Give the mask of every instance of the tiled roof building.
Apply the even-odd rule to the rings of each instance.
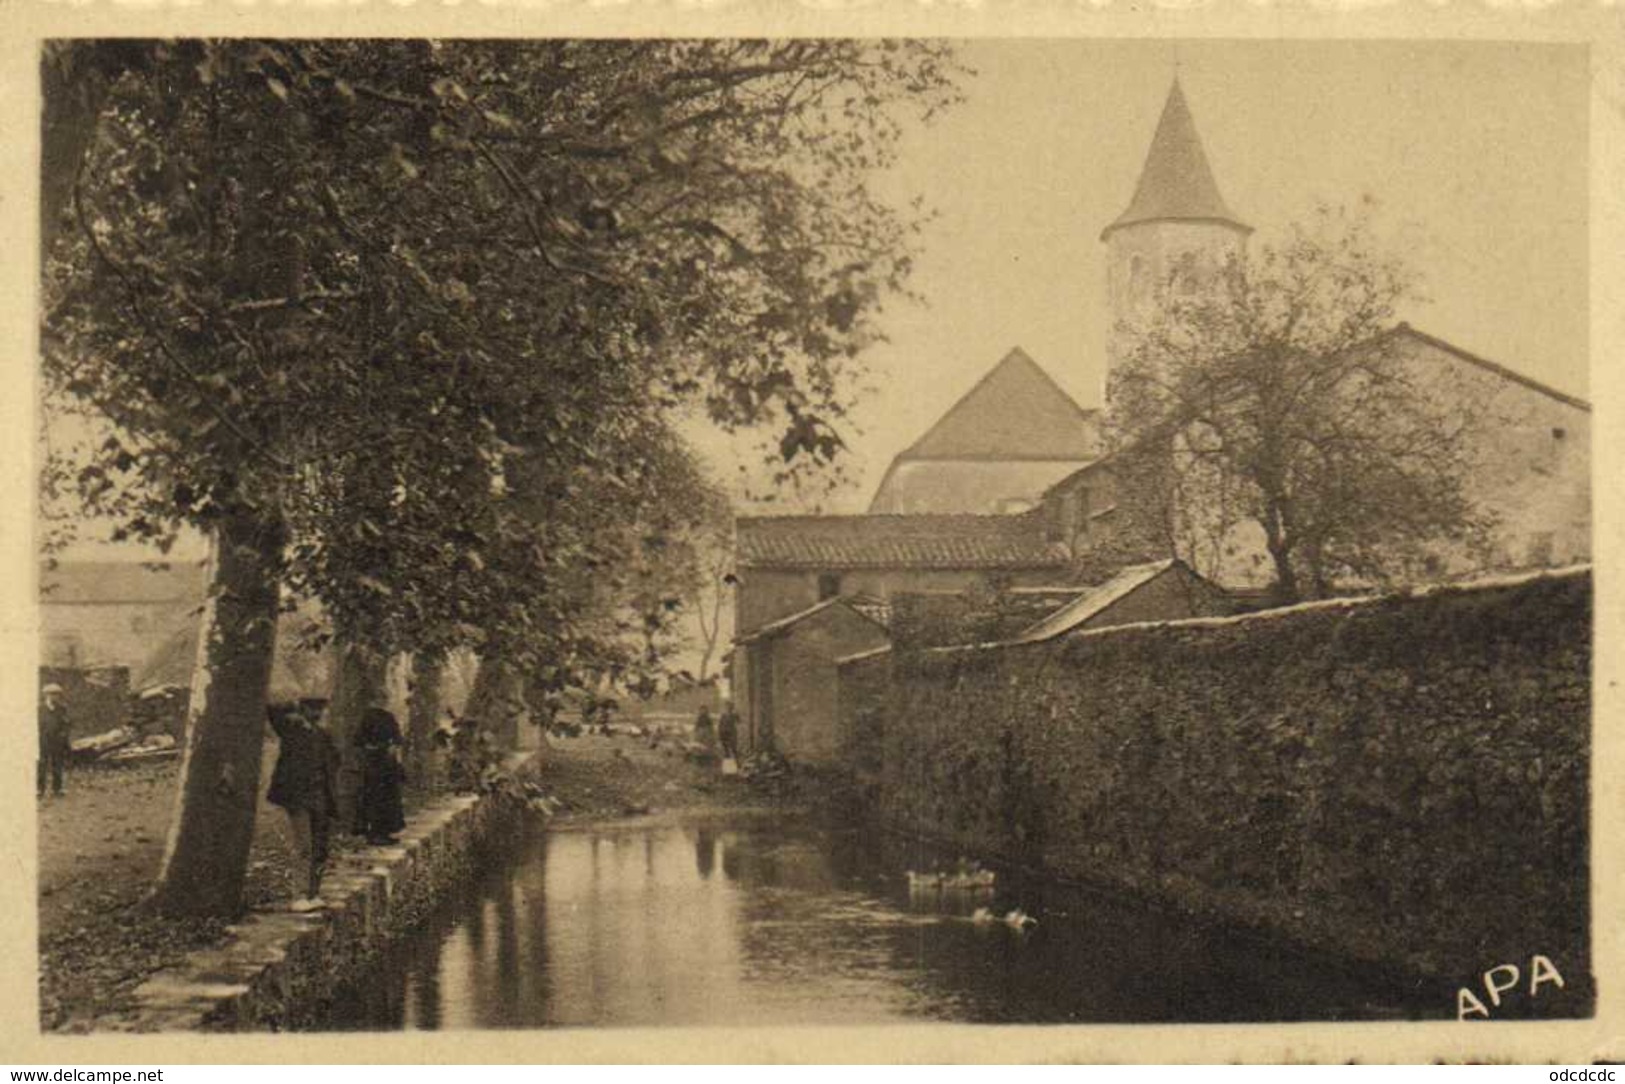
[[[862,515],[828,516],[740,517],[737,526],[737,564],[740,569],[959,569],[1062,568],[1069,556],[1062,546],[1043,537],[1042,525],[1035,516],[954,515]]]
[[[1255,587],[1274,575],[1258,524],[1246,516],[1199,552],[1188,537],[1180,549],[1191,565],[1169,559],[1171,533],[1192,510],[1170,478],[1166,442],[1146,441],[1107,457],[1101,445],[1102,412],[1083,408],[1020,348],[1012,350],[914,443],[893,459],[865,516],[748,518],[739,520],[735,676],[759,692],[779,688],[778,661],[767,661],[766,643],[790,636],[834,650],[834,640],[818,630],[838,622],[869,636],[863,619],[883,614],[899,644],[941,626],[991,627],[1032,609],[1032,596],[1010,603],[1021,588],[1054,590],[1054,606],[1007,633],[1040,639],[1111,624],[1210,613],[1237,605],[1227,589]],[[1417,373],[1421,394],[1482,394],[1495,419],[1475,456],[1469,496],[1496,524],[1492,566],[1554,565],[1590,557],[1589,404],[1401,324],[1361,347],[1393,352]],[[1172,299],[1205,289],[1232,257],[1243,255],[1251,229],[1223,198],[1182,88],[1176,79],[1169,91],[1127,206],[1103,229],[1110,326],[1101,329],[1108,369],[1128,356],[1139,330],[1164,313]],[[1485,565],[1485,553],[1441,554],[1429,575]],[[753,720],[771,707],[753,701],[742,709]],[[741,666],[767,668],[749,676]]]
[[[1013,585],[1047,585],[1064,581],[1071,560],[1065,547],[1052,538],[1043,515],[1032,513],[1021,515],[888,515],[741,517],[736,524],[736,629],[741,640],[761,627],[840,595],[861,611],[883,612],[889,599],[902,592],[958,592],[991,575],[1008,578]]]
[[[138,668],[160,642],[194,621],[207,592],[207,566],[201,561],[180,561],[156,566],[133,561],[78,561],[47,565],[40,570],[39,591],[44,663],[65,668],[116,666]]]

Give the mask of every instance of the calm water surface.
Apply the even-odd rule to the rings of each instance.
[[[329,1028],[410,1029],[676,1024],[771,1025],[798,1023],[847,1024],[932,1020],[971,1022],[1114,1022],[1397,1018],[1407,1014],[1395,991],[1374,989],[1340,968],[1241,936],[1098,895],[1002,877],[998,891],[982,897],[912,897],[902,872],[952,862],[887,836],[761,818],[526,831],[510,859],[468,887],[357,990],[341,999]],[[1001,914],[1019,905],[1040,922],[1024,932],[970,921],[979,903]]]

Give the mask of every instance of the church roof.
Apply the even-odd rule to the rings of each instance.
[[[1512,369],[1469,352],[1451,343],[1420,331],[1407,323],[1402,322],[1372,341],[1372,345],[1404,338],[1435,348],[1465,362],[1508,381],[1537,392],[1564,404],[1586,412],[1591,412],[1591,403],[1561,391]]]
[[[1092,458],[1094,451],[1094,423],[1098,412],[1083,410],[1021,347],[1014,347],[923,435],[897,459],[1056,460]]]
[[[1103,241],[1112,231],[1134,224],[1158,221],[1201,221],[1223,223],[1244,231],[1252,230],[1235,216],[1221,196],[1177,77],[1172,85],[1129,207],[1100,234]]]
[[[1044,540],[1040,522],[1030,515],[859,515],[855,516],[808,516],[742,517],[738,519],[736,557],[739,568],[819,569],[826,570],[866,568],[936,569],[1060,568],[1069,563],[1065,547]]]

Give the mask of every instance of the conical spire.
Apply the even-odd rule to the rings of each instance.
[[[1169,220],[1217,222],[1248,232],[1252,231],[1228,209],[1218,189],[1179,82],[1175,76],[1129,208],[1101,233],[1103,241],[1112,231],[1133,224]]]

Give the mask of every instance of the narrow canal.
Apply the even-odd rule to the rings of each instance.
[[[1002,879],[997,891],[979,896],[911,893],[903,871],[945,861],[871,832],[846,831],[793,820],[740,817],[729,820],[606,825],[559,830],[526,829],[508,862],[470,883],[408,943],[340,1001],[326,1026],[333,1029],[520,1028],[579,1025],[713,1025],[858,1024],[928,1020],[990,1023],[1392,1019],[1411,1015],[1397,990],[1376,988],[1345,970],[1239,935],[1080,890]],[[1025,931],[971,918],[978,905],[1000,915],[1019,907],[1039,920]]]

